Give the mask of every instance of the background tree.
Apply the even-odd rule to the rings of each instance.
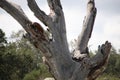
[[[108,67],[105,71],[105,73],[117,76],[118,77],[120,77],[120,68],[119,70],[120,64],[120,53],[118,52],[117,51],[113,46],[111,50],[111,55],[109,60]]]
[[[21,7],[16,4],[11,2],[7,0],[1,0],[0,3],[0,7],[6,11],[13,17],[17,20],[26,31],[27,33],[25,37],[29,39],[32,44],[43,54],[46,59],[45,63],[50,67],[50,71],[57,80],[86,80],[84,79],[92,80],[96,79],[100,73],[104,70],[104,66],[106,65],[110,51],[111,47],[111,45],[107,40],[103,45],[98,47],[98,52],[95,56],[91,58],[87,55],[89,55],[88,47],[87,49],[88,42],[91,36],[92,31],[97,10],[96,9],[94,0],[88,0],[87,9],[87,14],[83,22],[83,26],[81,34],[79,35],[77,40],[76,43],[77,45],[74,51],[72,52],[73,56],[70,55],[70,52],[68,46],[66,34],[66,28],[63,10],[62,11],[62,6],[60,0],[47,0],[48,4],[48,5],[50,8],[50,14],[48,15],[46,15],[46,13],[40,9],[35,1],[36,0],[27,0],[29,8],[33,11],[35,15],[48,29],[48,30],[52,35],[52,41],[49,36],[50,35],[47,35],[45,31],[39,23],[33,22],[28,19]]]
[[[5,44],[7,43],[5,35],[5,34],[0,28],[0,54],[4,53],[5,49]]]
[[[7,42],[5,37],[5,33],[1,30],[0,32],[3,36],[4,33],[4,36],[0,37],[0,39],[4,39],[0,44],[3,44],[4,42],[4,48],[2,47],[0,47],[0,52],[1,50],[0,55],[0,80],[32,80],[30,79],[35,80],[39,79],[43,80],[46,77],[50,77],[51,75],[48,70],[46,66],[43,64],[42,63],[42,58],[40,54],[30,42],[22,37],[24,33],[24,32],[25,31],[21,30],[16,33],[13,33],[9,39],[12,41],[7,43],[5,42]]]
[[[6,77],[4,75],[2,75],[3,69],[4,66],[2,65],[3,59],[2,58],[3,58],[3,56],[5,53],[6,50],[5,50],[5,45],[7,41],[6,42],[5,33],[0,29],[0,77],[2,79],[2,76]],[[4,74],[4,73],[3,73]],[[4,80],[4,79],[3,80]]]
[[[17,33],[12,34],[11,39],[15,40],[13,41],[15,42],[11,42],[5,43],[7,42],[5,37],[5,33],[0,29],[0,45],[1,43],[0,50],[0,80],[22,80],[24,78],[25,74],[29,73],[30,72],[34,69],[38,69],[36,68],[40,66],[37,65],[42,61],[39,59],[39,63],[37,63],[38,61],[36,57],[38,56],[34,55],[38,53],[37,52],[36,53],[34,49],[33,51],[33,46],[28,43],[28,41],[23,38],[21,39],[20,35],[24,32],[20,31]]]

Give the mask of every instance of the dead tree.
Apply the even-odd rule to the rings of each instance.
[[[21,8],[20,6],[8,0],[0,0],[0,7],[17,20],[25,30],[27,33],[26,37],[27,37],[34,46],[41,51],[41,53],[45,56],[46,60],[46,62],[49,66],[51,70],[50,71],[54,76],[56,80],[95,80],[102,72],[105,68],[105,66],[107,63],[111,47],[111,45],[107,40],[105,43],[98,47],[98,52],[93,58],[89,57],[89,52],[87,47],[89,39],[90,39],[94,23],[96,15],[97,9],[96,9],[94,0],[88,0],[87,7],[87,14],[83,22],[83,26],[81,34],[79,35],[77,40],[76,42],[77,46],[73,52],[73,56],[70,55],[70,51],[69,51],[67,39],[66,34],[66,28],[63,10],[61,5],[60,0],[47,0],[49,8],[50,8],[50,14],[48,15],[46,15],[46,13],[40,9],[35,1],[36,0],[27,0],[28,4],[29,7],[36,17],[47,27],[48,27],[49,33],[52,34],[52,41],[49,37],[49,35],[47,35],[45,30],[43,29],[41,25],[35,22],[31,22],[31,20],[29,20],[27,16]]]

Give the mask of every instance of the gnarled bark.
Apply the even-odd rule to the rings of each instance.
[[[23,11],[18,5],[8,1],[9,0],[1,0],[0,3],[0,7],[6,11],[17,20],[26,31],[28,33],[24,36],[29,39],[32,44],[41,51],[41,52],[44,56],[44,60],[46,64],[50,67],[50,71],[57,80],[85,80],[85,79],[89,80],[93,80],[97,78],[100,73],[104,70],[104,66],[105,66],[108,60],[109,52],[110,54],[111,44],[107,41],[106,43],[99,47],[98,52],[94,57],[91,58],[87,55],[89,55],[88,48],[87,49],[88,42],[91,36],[92,31],[95,19],[96,13],[95,3],[94,0],[88,0],[87,9],[87,14],[84,20],[83,25],[82,31],[80,35],[78,36],[77,45],[73,53],[73,56],[70,55],[70,52],[68,46],[66,34],[66,28],[63,10],[62,11],[62,6],[60,0],[47,0],[48,4],[50,8],[50,13],[49,15],[45,15],[47,14],[39,8],[35,1],[36,0],[27,0],[29,8],[31,9],[36,17],[47,26],[49,31],[48,33],[52,34],[52,39],[48,38],[50,37],[47,33],[42,27],[39,23],[33,22],[29,20]],[[77,63],[76,61],[77,59]]]

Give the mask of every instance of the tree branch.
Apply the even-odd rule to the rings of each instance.
[[[54,13],[58,14],[56,15],[61,15],[61,12],[59,12],[63,9],[62,8],[60,0],[47,0],[49,6],[52,11],[54,11]]]
[[[87,6],[87,14],[83,22],[83,26],[81,34],[78,36],[77,45],[76,50],[75,48],[75,53],[72,54],[76,54],[76,51],[79,51],[78,56],[80,56],[80,54],[84,54],[82,55],[83,57],[85,53],[86,55],[86,51],[89,39],[90,39],[92,32],[95,19],[97,10],[96,11],[94,0],[89,0]]]
[[[88,79],[89,78],[88,80],[95,80],[105,69],[106,65],[107,65],[108,61],[110,55],[111,43],[110,44],[107,40],[105,43],[106,44],[101,44],[103,45],[98,47],[98,51],[96,55],[92,58],[90,60],[91,68],[90,66],[90,71],[88,75]]]
[[[29,8],[33,11],[35,16],[47,26],[48,26],[49,22],[50,22],[50,18],[45,14],[45,12],[40,9],[35,1],[36,0],[27,0]]]
[[[19,22],[23,27],[27,32],[27,24],[31,24],[32,23],[27,17],[19,5],[13,3],[6,0],[1,0],[0,3],[0,7],[6,11],[7,12]]]
[[[87,15],[83,23],[83,26],[82,31],[80,36],[79,34],[78,40],[78,44],[77,48],[79,49],[81,53],[84,52],[88,44],[89,39],[91,36],[91,35],[93,28],[94,22],[96,15],[96,10],[94,2],[91,0],[89,0],[87,7]]]
[[[47,0],[48,4],[50,8],[50,12],[49,16],[51,17],[52,21],[52,25],[49,25],[50,30],[57,45],[58,44],[64,46],[64,45],[67,46],[66,48],[67,48],[66,50],[68,50],[67,37],[66,36],[66,26],[64,16],[64,12],[63,14],[62,7],[60,1],[61,0]]]
[[[49,45],[48,45],[50,43],[50,48],[48,48],[48,49],[51,49],[46,52],[44,52],[46,59],[47,60],[50,67],[52,70],[51,70],[53,74],[55,75],[56,77],[60,77],[63,80],[64,77],[62,78],[63,75],[65,75],[65,76],[70,76],[70,74],[68,75],[69,74],[65,75],[66,72],[72,72],[73,71],[73,69],[71,69],[71,67],[75,66],[74,62],[72,61],[70,54],[69,54],[68,43],[67,43],[67,38],[66,38],[66,28],[65,28],[65,20],[64,20],[64,15],[62,9],[60,6],[58,6],[60,4],[60,1],[59,0],[48,0],[49,7],[51,8],[51,12],[49,16],[50,16],[50,18],[48,16],[45,15],[46,14],[41,11],[41,10],[40,11],[37,5],[34,0],[28,0],[28,4],[31,9],[35,13],[35,15],[37,15],[38,17],[42,17],[42,18],[39,18],[43,20],[42,22],[44,22],[44,21],[47,22],[47,23],[44,24],[47,24],[48,27],[49,27],[51,35],[52,34],[53,40],[48,43],[48,44],[46,44],[48,47]],[[39,42],[37,43],[38,44],[38,48],[41,48],[41,46],[42,46],[42,48],[44,48],[44,49],[46,48],[47,49],[46,47],[44,48],[44,46],[43,45],[39,45],[40,43],[42,43],[42,42]],[[47,57],[47,55],[49,55],[49,52],[50,52],[50,54],[52,54],[52,56],[50,55],[50,57]],[[46,19],[49,20],[48,22],[46,21]],[[61,70],[64,70],[61,72]],[[45,54],[48,53],[47,55]],[[57,1],[59,1],[58,3]],[[49,19],[47,19],[47,18],[49,18]],[[31,7],[31,6],[33,6]],[[51,18],[51,20],[50,19]],[[51,58],[51,57],[53,57]],[[52,5],[52,6],[51,6]],[[39,10],[39,11],[38,10]],[[54,12],[55,11],[55,12]],[[47,17],[47,18],[46,18]],[[33,39],[33,38],[32,38]],[[34,38],[35,39],[35,38]],[[51,52],[50,51],[51,51]],[[67,64],[67,65],[66,65]],[[59,75],[59,76],[58,75]],[[61,76],[60,76],[61,75]]]
[[[51,55],[50,52],[51,51],[49,45],[48,47],[49,43],[48,45],[48,38],[47,40],[48,36],[46,36],[44,31],[39,23],[34,22],[34,23],[29,20],[21,8],[21,7],[16,4],[13,3],[6,0],[2,0],[1,2],[0,0],[0,7],[6,11],[19,22],[26,31],[28,34],[27,35],[27,39],[29,39],[32,44],[37,48],[38,47],[41,51],[42,52],[47,56],[50,56]]]

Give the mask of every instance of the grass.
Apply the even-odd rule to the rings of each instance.
[[[120,80],[120,77],[114,76],[116,75],[108,74],[104,74],[102,75],[95,80]]]

